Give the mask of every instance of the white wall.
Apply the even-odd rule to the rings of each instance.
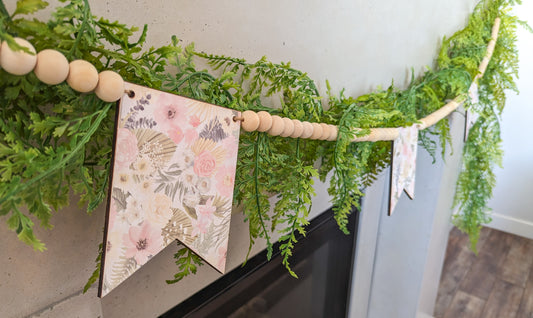
[[[493,221],[487,226],[533,239],[533,215],[532,211],[533,203],[533,139],[533,126],[530,121],[533,116],[533,58],[533,35],[522,28],[519,28],[518,46],[520,53],[520,77],[518,81],[519,95],[509,94],[508,102],[502,116],[501,127],[504,154],[503,163],[503,169],[497,168],[496,172],[497,184],[494,190],[494,197],[488,204],[493,210]],[[526,1],[516,11],[518,16],[523,20],[528,20],[531,26],[533,22],[533,3]]]
[[[243,0],[217,2],[206,0],[191,1],[187,0],[173,1],[125,0],[121,1],[91,0],[93,14],[139,26],[149,24],[149,45],[163,45],[174,33],[186,43],[194,41],[198,50],[246,58],[253,62],[265,54],[275,62],[292,61],[292,65],[307,72],[323,92],[327,78],[335,91],[345,86],[347,95],[357,96],[381,86],[388,86],[393,78],[397,86],[402,87],[410,77],[410,67],[421,72],[426,65],[432,65],[442,36],[450,35],[465,24],[465,17],[470,13],[472,1],[378,0],[334,0],[255,1]],[[166,285],[164,280],[172,277],[175,270],[172,257],[176,247],[170,246],[102,300],[97,299],[95,289],[83,297],[79,294],[94,265],[98,242],[102,239],[103,207],[88,217],[73,204],[70,208],[55,214],[51,222],[57,225],[53,231],[38,230],[49,249],[46,253],[36,253],[22,243],[0,222],[0,305],[2,317],[20,317],[35,314],[41,317],[71,317],[73,312],[85,317],[150,317],[162,313],[220,276],[206,265],[196,274],[175,285]],[[386,217],[380,200],[386,196],[388,184],[382,179],[370,190],[360,225],[361,240],[358,249],[357,267],[356,280],[351,317],[399,317],[412,317],[424,303],[431,307],[431,300],[420,300],[420,293],[436,293],[434,285],[440,275],[428,278],[433,284],[423,284],[423,274],[429,267],[440,274],[439,266],[444,250],[441,244],[447,237],[448,218],[435,215],[439,203],[448,200],[440,193],[444,184],[454,184],[442,162],[432,167],[427,156],[419,154],[416,201],[401,201],[393,218]],[[242,261],[248,245],[247,228],[240,213],[232,218],[228,256],[229,268],[237,267]],[[318,184],[313,214],[325,210],[329,198],[324,184]],[[398,312],[401,316],[382,316],[387,312]],[[5,3],[11,12],[15,6],[13,1]],[[438,240],[431,236],[432,230],[438,229]]]

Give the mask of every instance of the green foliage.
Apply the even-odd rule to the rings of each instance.
[[[476,8],[466,28],[445,41],[444,45],[439,58],[441,64],[462,66],[468,69],[473,76],[478,72],[468,65],[476,63],[482,59],[483,53],[476,49],[476,43],[486,42],[490,39],[491,21],[497,17],[501,17],[501,24],[496,46],[492,58],[484,75],[479,81],[479,104],[468,103],[467,108],[480,114],[480,118],[471,129],[463,151],[463,168],[459,176],[454,204],[460,212],[453,217],[455,225],[470,236],[471,248],[475,251],[482,224],[490,222],[489,209],[487,205],[496,182],[494,172],[495,165],[501,166],[502,158],[499,118],[506,101],[505,90],[512,90],[518,93],[515,82],[518,75],[518,51],[516,45],[516,31],[517,25],[522,25],[531,30],[528,26],[510,14],[509,6],[518,3],[514,1],[493,0],[481,2]]]
[[[173,284],[178,282],[190,274],[195,274],[197,271],[197,266],[203,266],[202,259],[195,254],[189,249],[183,246],[174,256],[176,260],[176,264],[181,272],[176,273],[173,280],[167,280],[166,282],[169,284]],[[180,245],[178,242],[178,246]]]
[[[12,49],[23,49],[12,40],[15,35],[30,40],[38,51],[48,48],[58,49],[70,59],[86,59],[99,70],[113,69],[127,81],[179,94],[237,110],[262,110],[288,118],[338,125],[338,139],[334,142],[275,137],[259,132],[241,133],[234,200],[242,205],[249,228],[250,248],[259,240],[266,241],[269,259],[273,251],[272,233],[280,234],[282,262],[293,276],[298,276],[290,267],[290,257],[299,233],[305,236],[315,179],[330,180],[328,191],[332,198],[335,217],[341,230],[346,233],[348,216],[359,203],[364,191],[390,163],[391,141],[351,143],[354,136],[364,136],[370,132],[369,128],[409,126],[441,107],[451,98],[465,95],[485,53],[493,21],[499,15],[502,19],[500,37],[485,76],[480,81],[480,104],[466,106],[483,114],[471,131],[464,152],[464,168],[459,178],[455,203],[462,212],[454,217],[455,223],[470,235],[474,249],[480,225],[488,220],[486,205],[495,181],[492,166],[501,160],[498,118],[505,103],[505,89],[516,89],[514,81],[517,75],[516,25],[525,24],[509,14],[509,8],[515,1],[484,0],[476,7],[467,27],[449,38],[444,38],[435,70],[429,68],[419,77],[413,71],[411,82],[405,90],[399,90],[393,85],[359,97],[333,96],[328,88],[327,96],[320,95],[314,82],[307,74],[291,67],[290,63],[272,63],[264,57],[253,64],[237,58],[196,52],[192,44],[182,47],[174,35],[167,46],[143,50],[147,35],[146,24],[137,39],[132,37],[137,28],[93,16],[86,0],[62,0],[63,6],[56,8],[48,22],[22,17],[45,7],[47,3],[41,0],[18,0],[16,11],[10,16],[0,0],[0,40],[7,42]],[[33,75],[13,76],[0,70],[0,191],[0,217],[5,215],[8,227],[17,233],[21,240],[39,250],[46,248],[33,234],[33,220],[50,229],[52,213],[68,205],[71,192],[80,194],[79,204],[90,212],[102,203],[106,195],[114,124],[114,108],[91,94],[78,94],[65,84],[46,86]],[[420,144],[436,159],[438,149],[444,154],[451,141],[448,122],[443,120],[429,130],[421,131]],[[178,282],[202,264],[201,259],[184,246],[174,255],[179,272],[168,283]],[[199,59],[208,63],[210,70],[198,70],[193,62]],[[97,267],[85,289],[98,279],[99,257]]]

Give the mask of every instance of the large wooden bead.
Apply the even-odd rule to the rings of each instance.
[[[284,129],[282,133],[279,135],[282,137],[289,137],[294,131],[294,124],[292,120],[292,119],[285,117],[283,119],[284,125]]]
[[[261,111],[256,114],[259,116],[259,125],[257,129],[257,131],[264,132],[268,131],[272,126],[272,117],[268,112],[264,111]]]
[[[4,41],[1,46],[0,64],[3,69],[7,72],[14,75],[24,75],[30,72],[34,69],[37,59],[36,54],[32,55],[23,51],[14,51],[8,46],[7,42]],[[34,53],[36,52],[33,46],[27,41],[21,38],[15,38],[14,40],[20,45],[27,48]]]
[[[311,136],[310,135],[310,139],[316,140],[320,139],[323,133],[323,129],[322,126],[318,123],[312,123],[313,128],[313,132]]]
[[[295,138],[300,138],[303,132],[303,126],[302,122],[296,119],[293,119],[292,121],[294,125],[294,130],[290,137]]]
[[[88,62],[84,60],[75,60],[70,63],[69,68],[69,74],[67,78],[67,82],[70,87],[76,91],[83,93],[92,92],[96,87],[99,79],[98,72],[94,66]]]
[[[331,129],[329,138],[326,140],[330,141],[334,141],[337,140],[338,132],[338,127],[335,125],[329,125],[330,129]]]
[[[56,50],[46,49],[37,54],[37,62],[35,67],[34,72],[38,79],[45,83],[49,85],[55,85],[60,83],[64,81],[67,77],[69,73],[69,63],[65,56],[61,53]]]
[[[280,116],[274,115],[272,117],[272,125],[270,129],[268,130],[268,134],[273,135],[271,136],[276,136],[280,135],[283,131],[285,127],[284,121],[283,120]]]
[[[124,80],[117,72],[107,70],[100,73],[98,83],[95,89],[95,94],[102,100],[106,102],[112,102],[116,101],[121,98],[124,94]]]
[[[303,130],[303,131],[300,137],[305,139],[310,138],[314,131],[313,126],[310,122],[304,121],[306,122],[302,122]]]
[[[260,121],[259,117],[256,112],[248,110],[247,110],[242,113],[243,120],[241,126],[244,130],[250,132],[255,131],[258,127],[260,123]]]
[[[324,123],[320,123],[321,128],[322,126],[323,131],[321,137],[318,139],[323,140],[327,140],[329,138],[331,131],[331,130],[328,124]]]

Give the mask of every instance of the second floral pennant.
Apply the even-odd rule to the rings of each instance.
[[[170,243],[177,239],[219,271],[224,273],[226,258],[239,137],[240,124],[232,119],[239,112],[202,102],[132,84],[126,83],[125,89],[131,93],[123,95],[117,114],[117,127],[115,141],[113,170],[108,207],[101,271],[99,296],[104,296],[127,278]]]
[[[418,135],[418,127],[413,125],[408,127],[399,128],[399,136],[393,143],[391,173],[390,200],[389,203],[389,215],[392,215],[395,207],[403,191],[412,199],[414,200],[416,167],[416,162]]]

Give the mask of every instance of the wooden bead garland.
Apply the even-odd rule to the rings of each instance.
[[[330,129],[331,129],[329,139],[328,137],[327,141],[333,141],[337,140],[338,132],[338,127],[334,125],[329,125]]]
[[[95,94],[102,100],[106,102],[112,102],[116,101],[121,98],[124,94],[124,81],[121,76],[117,72],[107,70],[100,73],[98,83],[95,89]]]
[[[304,121],[306,122],[302,122],[303,130],[303,131],[300,137],[305,139],[310,138],[314,131],[313,126],[310,122]]]
[[[55,50],[45,49],[37,54],[37,62],[35,67],[34,72],[38,79],[43,82],[50,85],[56,85],[64,81],[67,77],[69,73],[69,63],[65,56],[61,53]]]
[[[311,136],[310,135],[310,139],[317,140],[321,137],[323,133],[323,129],[321,125],[318,123],[311,123],[311,124],[313,128],[313,132]]]
[[[99,77],[96,69],[93,65],[88,62],[84,60],[75,60],[70,63],[70,69],[69,74],[67,78],[67,82],[72,89],[79,92],[83,93],[87,93],[93,91],[97,86]]]
[[[247,110],[242,113],[243,120],[241,126],[244,130],[250,132],[254,131],[259,127],[260,121],[259,116],[253,111]]]
[[[23,51],[13,51],[9,46],[5,40],[1,46],[0,64],[3,69],[7,72],[14,75],[25,75],[33,70],[37,61],[37,55],[32,55]],[[21,38],[14,38],[15,42],[21,46],[28,48],[31,52],[36,53],[34,47],[27,41]]]
[[[284,130],[283,131],[280,135],[282,137],[289,137],[294,131],[294,124],[291,118],[283,117],[284,126]]]
[[[268,130],[268,134],[273,135],[271,136],[276,136],[280,135],[283,131],[285,126],[283,120],[280,116],[274,115],[272,117],[272,125],[270,129]]]
[[[269,130],[272,126],[272,117],[268,112],[264,111],[261,111],[256,114],[259,116],[259,125],[257,129],[257,131],[261,132],[265,132]]]
[[[323,131],[321,137],[320,136],[319,140],[327,140],[329,138],[331,130],[328,124],[324,123],[320,123],[321,128],[322,126]]]
[[[303,126],[302,122],[296,119],[293,119],[292,121],[294,126],[294,130],[290,137],[295,138],[300,138],[303,132]]]

